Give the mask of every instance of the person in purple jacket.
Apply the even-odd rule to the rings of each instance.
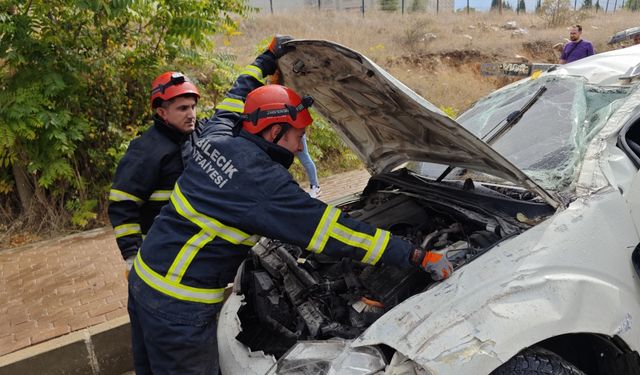
[[[560,64],[564,64],[572,62],[595,54],[595,51],[591,42],[581,38],[582,32],[582,26],[577,24],[569,27],[570,35],[570,41],[564,47],[559,62]]]

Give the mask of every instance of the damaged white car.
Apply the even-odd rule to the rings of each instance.
[[[348,259],[332,259],[280,242],[262,239],[237,274],[234,290],[221,311],[218,330],[221,369],[224,374],[591,374],[640,374],[640,285],[631,256],[640,239],[640,46],[599,54],[511,84],[482,99],[454,121],[362,55],[328,41],[292,40],[293,50],[279,61],[287,84],[299,92],[314,96],[316,110],[331,122],[342,137],[362,159],[373,176],[362,194],[342,201],[338,206],[352,217],[364,220],[424,247],[445,253],[456,267],[451,278],[435,283],[423,271],[402,271],[390,266],[366,266]]]

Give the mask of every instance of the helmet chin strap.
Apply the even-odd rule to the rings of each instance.
[[[301,103],[296,106],[285,104],[283,108],[266,110],[263,110],[259,107],[254,111],[250,113],[245,113],[241,115],[241,120],[251,122],[255,126],[257,126],[260,119],[274,117],[289,116],[294,121],[296,120],[298,113],[299,113],[313,105],[313,98],[309,96],[306,96],[301,99]]]
[[[277,125],[279,125],[281,126],[281,130],[276,136],[273,140],[273,144],[277,144],[279,141],[291,127],[290,124],[286,123],[281,123]]]

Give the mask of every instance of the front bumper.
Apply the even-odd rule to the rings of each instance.
[[[235,339],[241,329],[240,322],[237,314],[244,298],[243,296],[232,293],[228,298],[222,308],[219,316],[217,333],[220,367],[222,374],[229,374],[265,375],[276,362],[275,358],[262,352],[252,352],[245,346]]]

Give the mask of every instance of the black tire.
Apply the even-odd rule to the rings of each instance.
[[[540,348],[531,348],[520,352],[497,369],[492,372],[491,375],[585,375],[585,373],[553,352]]]

